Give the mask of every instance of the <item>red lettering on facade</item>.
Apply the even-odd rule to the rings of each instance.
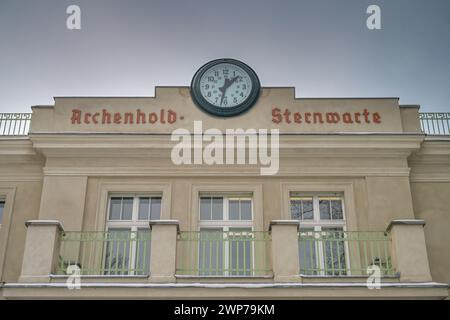
[[[153,112],[154,113],[150,113],[149,116],[149,122],[152,124],[156,123],[158,119],[157,114]]]
[[[366,123],[370,123],[369,116],[369,111],[368,113],[367,109],[364,109],[363,113],[364,117]]]
[[[315,112],[313,115],[314,119],[314,123],[324,123],[322,116],[322,113]]]
[[[79,109],[72,109],[72,113],[70,119],[72,124],[78,125],[85,124],[101,124],[124,124],[128,125],[149,123],[153,124],[158,122],[162,124],[172,124],[176,122],[178,118],[177,111],[162,109],[158,112],[154,112],[148,113],[144,112],[140,109],[138,109],[134,112],[116,112],[112,113],[105,109],[100,112],[90,113],[92,112],[85,112]],[[180,117],[180,119],[184,119],[184,117]]]
[[[285,119],[286,124],[287,123],[291,123],[290,116],[290,111],[287,109],[286,109],[283,115],[284,115]]]
[[[326,114],[327,123],[338,123],[340,121],[340,117],[338,113],[334,112],[333,113],[329,112],[327,113]]]
[[[72,124],[81,124],[81,110],[75,109],[72,110],[72,115],[71,120]]]
[[[379,113],[375,112],[373,115],[373,122],[379,124],[381,123],[381,115],[380,117]]]
[[[117,112],[118,113],[114,113],[114,117],[113,119],[115,120],[113,120],[115,124],[121,124],[122,116],[121,114]]]
[[[168,112],[168,120],[167,120],[169,124],[172,124],[176,122],[177,118],[176,112],[173,111],[169,109]]]
[[[94,115],[92,117],[92,121],[94,124],[98,124],[98,121],[99,113],[94,113]]]
[[[344,113],[342,117],[343,118],[343,122],[347,124],[352,124],[353,122],[352,118],[350,114],[351,113]]]
[[[278,124],[283,122],[289,124],[293,121],[294,123],[299,124],[305,123],[306,124],[320,124],[324,123],[333,124],[337,124],[341,123],[348,124],[359,124],[363,123],[372,124],[381,124],[381,116],[378,112],[370,113],[367,109],[363,109],[362,112],[346,112],[342,113],[338,112],[304,112],[306,113],[297,112],[291,113],[291,111],[287,108],[283,110],[277,107],[272,107],[272,122]],[[293,118],[290,118],[292,114]]]
[[[133,113],[127,112],[126,114],[125,112],[124,123],[127,124],[133,124],[134,122],[134,117]]]
[[[102,111],[102,124],[110,124],[111,122],[111,114],[104,109]]]
[[[305,122],[309,124],[310,123],[311,123],[310,119],[311,115],[311,113],[307,112],[306,114],[305,112],[305,116],[304,119],[305,117]]]
[[[272,108],[272,122],[276,123],[277,124],[281,122],[282,121],[281,110],[278,108]]]
[[[146,122],[146,117],[145,113],[143,113],[139,108],[137,111],[137,118],[136,123],[138,124],[142,124],[140,123],[145,124]]]

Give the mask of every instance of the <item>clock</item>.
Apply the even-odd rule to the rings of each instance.
[[[216,116],[229,117],[238,115],[249,110],[255,103],[259,97],[260,89],[260,82],[255,72],[247,65],[240,61],[232,59],[218,59],[209,62],[202,66],[195,74],[191,83],[191,97],[197,106],[208,113]]]

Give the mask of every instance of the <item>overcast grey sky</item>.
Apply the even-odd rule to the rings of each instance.
[[[0,112],[30,112],[30,105],[53,104],[53,96],[153,96],[155,86],[188,86],[196,69],[209,60],[226,57],[243,60],[257,72],[263,86],[295,86],[297,97],[374,97],[381,96],[400,97],[401,104],[422,104],[422,111],[450,111],[450,0],[270,0],[183,0],[146,0],[0,0]],[[366,25],[366,9],[371,4],[380,5],[382,12],[382,30],[367,30]],[[72,4],[81,6],[81,30],[67,30],[66,25],[66,7]]]

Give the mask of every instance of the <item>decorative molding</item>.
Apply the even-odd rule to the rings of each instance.
[[[65,176],[126,176],[130,177],[141,176],[169,177],[212,176],[241,176],[243,175],[260,177],[260,167],[253,165],[249,166],[229,165],[199,166],[187,165],[182,166],[169,166],[159,167],[155,166],[149,167],[129,167],[125,168],[111,167],[44,167],[43,171],[45,176],[56,176],[60,175]],[[325,167],[294,167],[288,168],[284,167],[273,177],[327,177],[331,176],[338,177],[390,176],[407,177],[410,175],[410,168],[368,167],[364,168],[346,167],[339,167],[333,168]]]
[[[422,182],[437,182],[446,183],[444,182],[450,183],[450,172],[445,172],[447,173],[412,173],[410,179],[411,183]]]

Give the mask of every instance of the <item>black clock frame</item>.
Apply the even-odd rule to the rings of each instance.
[[[251,109],[258,99],[260,92],[260,82],[254,70],[244,63],[235,59],[223,58],[211,61],[202,66],[195,74],[192,80],[190,89],[192,98],[195,104],[202,110],[215,116],[224,117],[230,117],[239,115]],[[207,70],[216,65],[221,63],[233,64],[243,69],[250,77],[252,84],[252,89],[248,97],[241,103],[233,107],[221,108],[209,103],[202,95],[200,89],[200,81],[203,75]]]

